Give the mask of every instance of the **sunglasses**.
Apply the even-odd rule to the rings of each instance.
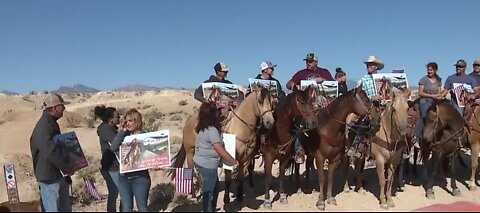
[[[473,67],[480,67],[480,64],[473,64]]]
[[[456,66],[456,68],[465,68],[467,66]]]
[[[226,74],[229,72],[227,71],[218,71]]]

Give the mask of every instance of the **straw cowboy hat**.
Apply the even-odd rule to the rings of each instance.
[[[377,64],[378,68],[378,70],[382,70],[384,67],[384,63],[380,60],[375,57],[375,56],[369,56],[367,60],[363,62],[366,64],[372,63]]]

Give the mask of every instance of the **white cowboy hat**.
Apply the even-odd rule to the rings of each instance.
[[[371,63],[377,64],[378,66],[378,70],[382,70],[384,67],[384,63],[382,61],[378,59],[374,56],[369,56],[367,60],[363,62],[366,64]]]

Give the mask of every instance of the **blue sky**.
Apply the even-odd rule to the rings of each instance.
[[[228,79],[237,84],[247,85],[249,77],[256,77],[262,60],[270,60],[278,65],[275,75],[284,85],[295,72],[305,67],[303,59],[308,52],[315,52],[319,57],[319,65],[330,70],[333,74],[336,67],[342,67],[349,80],[357,80],[367,72],[363,62],[369,55],[375,55],[385,62],[385,73],[393,69],[406,68],[410,85],[416,85],[426,71],[425,64],[432,60],[439,64],[440,75],[444,77],[454,73],[453,64],[460,58],[465,59],[469,65],[466,72],[471,72],[472,60],[480,58],[480,47],[479,43],[480,27],[479,15],[480,1],[444,1],[424,0],[386,1],[382,0],[292,1],[127,1],[88,0],[76,1],[34,1],[2,0],[0,7],[0,89],[20,92],[53,90],[63,85],[72,85],[78,83],[104,90],[137,83],[159,87],[167,86],[192,88],[198,86],[212,74],[214,63],[224,61],[230,68]]]

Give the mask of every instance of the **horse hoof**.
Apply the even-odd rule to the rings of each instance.
[[[296,193],[299,194],[303,193],[302,192],[302,190],[303,189],[299,188]]]
[[[318,210],[324,211],[326,207],[325,206],[325,202],[323,201],[319,201],[321,200],[317,201],[316,206]]]
[[[264,208],[271,209],[272,209],[272,205],[271,201],[264,201],[264,205],[263,203]]]
[[[333,197],[332,198],[328,198],[327,200],[327,204],[337,205],[336,199]]]
[[[477,185],[476,187],[475,183],[470,183],[468,186],[469,190],[472,191],[476,191],[477,189]]]
[[[395,207],[394,201],[390,199],[386,201],[388,202],[387,203],[388,207],[392,208]]]
[[[288,204],[287,194],[286,196],[286,194],[282,194],[281,193],[280,198],[279,200],[281,204]]]
[[[351,191],[350,187],[346,186],[348,187],[344,187],[343,192],[348,193]]]
[[[387,203],[382,203],[381,205],[380,203],[380,208],[384,209],[388,209],[388,207]]]
[[[435,199],[435,197],[433,189],[428,189],[426,195],[428,199]]]
[[[456,197],[461,197],[462,196],[460,191],[457,187],[457,189],[453,189],[452,191],[452,195]]]

